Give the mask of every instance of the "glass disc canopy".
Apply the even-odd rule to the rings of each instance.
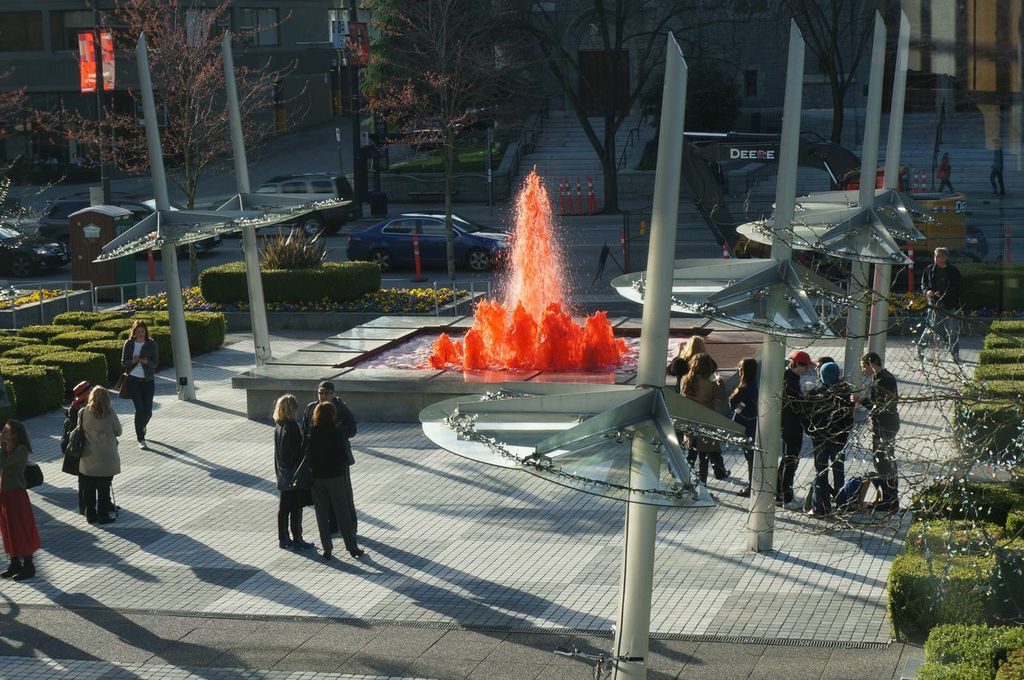
[[[214,235],[239,231],[250,225],[256,228],[273,225],[293,219],[309,212],[348,205],[351,201],[338,198],[314,201],[294,197],[245,195],[238,195],[216,210],[185,210],[155,211],[105,245],[95,261],[100,262],[138,253],[167,244],[180,245],[203,240]],[[226,209],[234,205],[245,206],[245,209]]]
[[[705,487],[694,478],[676,431],[746,445],[743,429],[724,416],[677,395],[672,388],[556,383],[505,383],[496,392],[446,400],[427,407],[419,414],[424,433],[438,446],[478,463],[518,469],[567,487],[616,500],[675,507],[709,507],[714,504]],[[658,453],[659,469],[650,471],[650,478],[660,480],[657,488],[637,489],[629,487],[630,466],[634,464],[633,449],[636,438],[645,438]]]
[[[759,259],[740,260],[692,259],[685,261],[688,266],[675,269],[672,288],[672,311],[711,318],[736,327],[788,336],[814,338],[830,334],[827,322],[840,315],[848,305],[848,299],[844,293],[827,280],[796,263]],[[610,282],[620,295],[635,302],[644,303],[646,279],[644,271],[617,277]],[[769,316],[768,303],[773,295],[781,295],[785,304],[779,307],[780,311]]]

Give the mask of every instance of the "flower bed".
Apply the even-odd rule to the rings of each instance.
[[[438,306],[442,307],[458,300],[468,299],[469,291],[447,288],[423,288],[419,289],[379,289],[347,302],[334,302],[326,301],[298,303],[273,302],[266,305],[268,312],[280,312],[414,314],[433,313]],[[249,308],[247,304],[227,304],[210,302],[204,299],[198,287],[183,289],[185,311],[247,312]],[[128,312],[167,310],[166,292],[151,296],[131,299],[124,305]]]
[[[9,299],[0,299],[0,310],[8,309],[12,309],[12,302],[14,307],[19,307],[40,302],[40,297],[43,301],[63,297],[72,291],[62,289],[60,290],[44,289],[42,290],[36,290],[14,298],[13,300]]]

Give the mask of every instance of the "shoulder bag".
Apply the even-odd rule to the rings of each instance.
[[[42,485],[44,478],[41,468],[36,463],[28,463],[25,468],[25,472],[26,488],[34,488]]]
[[[85,433],[83,427],[83,416],[84,408],[79,411],[78,416],[77,425],[71,432],[68,439],[67,455],[78,458],[82,457],[85,451],[86,441]]]
[[[119,397],[123,399],[129,398],[127,386],[127,373],[122,372],[115,385],[115,389]]]

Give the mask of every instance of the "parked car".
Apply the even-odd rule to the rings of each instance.
[[[16,277],[27,277],[39,272],[58,268],[67,264],[70,260],[70,252],[65,244],[48,240],[32,234],[25,234],[7,219],[0,223],[0,270]]]
[[[44,207],[43,212],[38,221],[38,233],[42,238],[70,243],[69,223],[70,215],[90,206],[89,196],[76,195],[51,201]],[[137,223],[155,211],[154,201],[118,196],[112,196],[108,204],[129,210]],[[222,238],[218,235],[196,243],[197,250],[201,252],[211,250],[221,244]],[[172,205],[171,210],[177,210],[182,208]]]
[[[329,173],[306,173],[272,177],[257,188],[255,194],[276,194],[308,196],[310,201],[336,197],[347,200],[353,200],[354,192],[350,183],[346,177]],[[314,236],[322,232],[328,234],[336,233],[345,223],[357,217],[353,203],[345,206],[314,211],[293,222],[283,223],[288,226],[300,228],[309,236]]]
[[[444,213],[406,213],[388,218],[364,230],[349,234],[347,253],[349,260],[367,260],[377,263],[384,272],[400,266],[407,266],[413,263],[413,235],[417,234],[422,266],[427,267],[445,267],[447,263],[447,242]],[[499,264],[508,246],[508,236],[506,232],[481,225],[457,215],[452,215],[456,264],[477,271],[485,271]]]

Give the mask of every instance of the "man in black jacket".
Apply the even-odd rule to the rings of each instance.
[[[872,446],[876,476],[872,481],[881,493],[881,500],[876,503],[874,508],[880,510],[898,510],[898,478],[894,453],[896,436],[900,427],[900,419],[897,408],[899,396],[896,378],[887,369],[883,368],[880,356],[874,352],[869,352],[861,358],[861,371],[872,380],[866,396],[859,398],[859,403],[869,410],[873,429]]]
[[[328,381],[323,381],[318,384],[317,398],[306,406],[301,423],[303,440],[303,450],[306,450],[306,446],[312,426],[312,414],[317,405],[324,402],[331,403],[334,407],[336,415],[336,427],[345,438],[350,439],[356,435],[357,430],[356,421],[354,415],[344,402],[336,395],[334,383]],[[330,528],[331,534],[339,531],[335,513],[329,507]],[[354,530],[358,531],[357,519],[353,501],[350,506]],[[352,499],[351,480],[349,476],[349,499]]]
[[[823,515],[831,511],[831,500],[845,484],[845,458],[843,452],[854,424],[854,407],[850,385],[842,378],[839,366],[831,360],[827,362],[819,362],[819,376],[822,384],[807,393],[809,418],[808,433],[812,439],[814,462],[816,474],[813,486],[811,510],[814,515]],[[829,485],[828,473],[831,468],[833,475],[833,485]]]
[[[961,276],[956,266],[949,263],[949,252],[947,248],[939,247],[934,250],[934,263],[925,268],[922,277],[921,288],[927,297],[928,303],[926,326],[917,344],[919,357],[923,358],[924,350],[930,334],[937,334],[941,331],[946,337],[947,346],[955,362],[959,363],[959,324]]]
[[[803,442],[803,433],[807,426],[806,402],[800,385],[801,377],[815,364],[806,351],[798,350],[791,353],[789,364],[785,371],[781,418],[783,449],[778,472],[776,498],[777,505],[784,504],[791,509],[798,510],[803,507],[795,500],[793,486]]]

